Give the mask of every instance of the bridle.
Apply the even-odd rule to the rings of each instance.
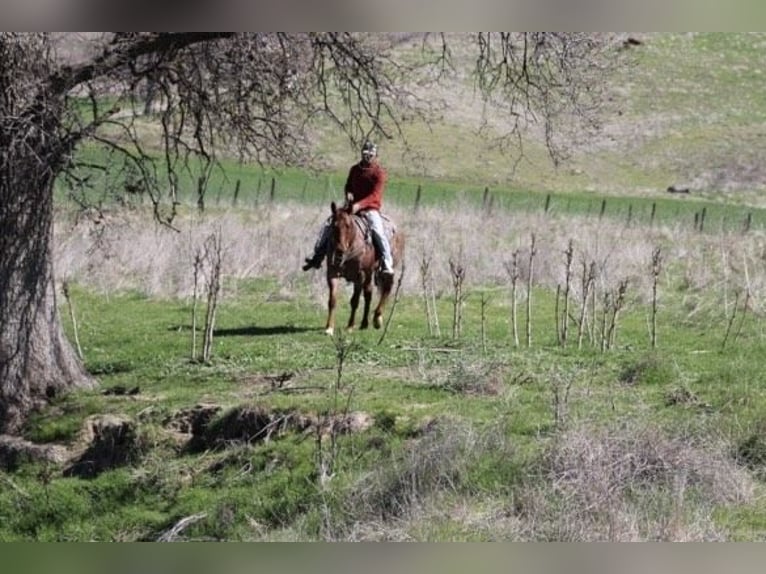
[[[331,260],[336,267],[342,267],[348,261],[361,256],[365,248],[364,231],[361,227],[359,220],[352,215],[348,214],[350,226],[346,233],[353,233],[353,226],[356,226],[361,235],[361,240],[357,237],[353,238],[349,249],[340,249],[336,241],[333,250]],[[336,218],[333,222],[334,227],[338,226],[337,214]]]

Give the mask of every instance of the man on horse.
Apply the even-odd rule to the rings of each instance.
[[[370,141],[366,141],[362,147],[360,161],[351,167],[344,188],[347,204],[350,208],[352,214],[360,214],[364,216],[370,227],[373,243],[381,262],[380,272],[385,275],[393,275],[393,260],[390,245],[384,229],[383,221],[380,213],[387,176],[385,169],[379,163],[377,152],[377,146]],[[306,259],[302,269],[306,271],[313,268],[319,269],[327,252],[330,239],[329,226],[325,225],[322,229],[320,236],[315,245],[313,255]]]

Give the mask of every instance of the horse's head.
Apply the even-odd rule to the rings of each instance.
[[[345,256],[351,251],[355,237],[355,224],[349,207],[339,207],[333,202],[331,203],[332,221],[331,227],[333,244],[336,252]]]

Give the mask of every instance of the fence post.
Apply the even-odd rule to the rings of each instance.
[[[743,231],[746,233],[750,231],[752,222],[752,212],[748,212],[745,222]]]
[[[271,180],[270,197],[270,202],[274,202],[275,197],[276,183],[275,177],[272,176]]]
[[[653,202],[652,205],[650,219],[650,226],[653,226],[654,224],[656,212],[656,202]]]
[[[706,214],[706,207],[703,207],[701,212],[699,224],[699,231],[703,233]]]
[[[551,195],[549,192],[546,197],[544,209],[544,213],[548,213],[550,206],[551,199]]]
[[[420,208],[421,196],[421,186],[422,185],[418,184],[415,200],[414,209],[415,213],[418,213]]]
[[[607,201],[605,200],[607,199],[603,199],[601,205],[601,207],[599,216],[599,220],[603,219],[604,213],[605,215]]]
[[[235,188],[233,198],[233,206],[236,207],[238,202],[238,196],[240,191],[240,187],[241,183],[240,179],[237,179],[235,186]]]

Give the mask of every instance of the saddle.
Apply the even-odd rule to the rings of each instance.
[[[362,213],[353,215],[353,220],[363,234],[366,243],[372,245],[372,235],[370,225],[363,211]],[[395,222],[389,217],[381,212],[380,214],[383,222],[383,226],[386,237],[390,244],[397,231]]]

